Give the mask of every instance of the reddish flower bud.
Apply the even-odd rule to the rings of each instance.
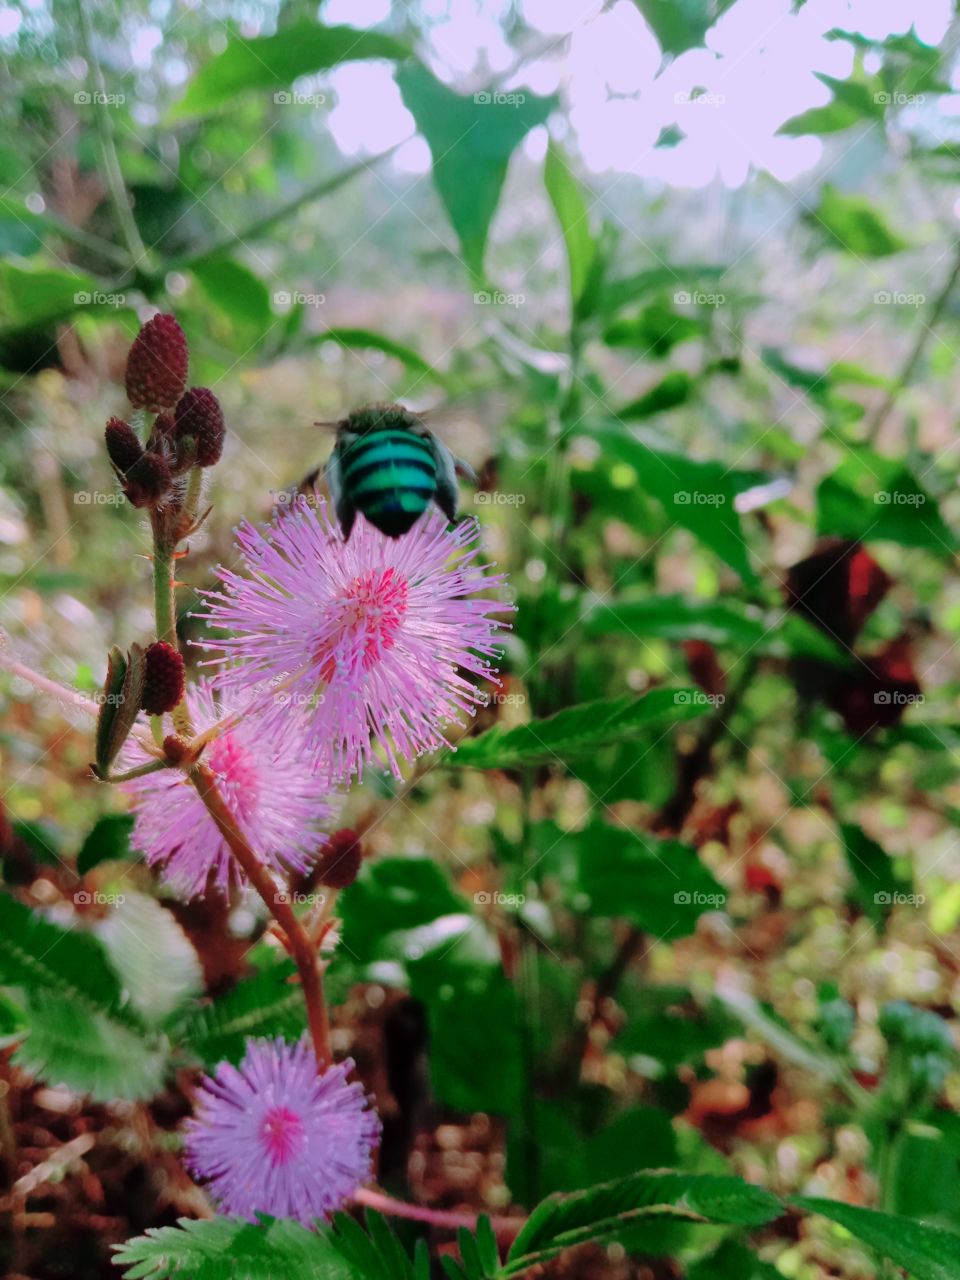
[[[119,418],[113,417],[108,421],[105,431],[106,448],[111,462],[118,472],[125,473],[139,460],[143,453],[143,448],[135,432],[129,424]]]
[[[182,394],[186,383],[188,364],[188,349],[184,333],[174,316],[159,313],[143,326],[131,347],[127,361],[125,382],[128,398],[133,408],[142,408],[155,412],[174,406]]]
[[[354,882],[359,872],[363,857],[363,849],[359,836],[351,829],[342,829],[332,834],[322,849],[315,871],[316,878],[326,886],[337,889],[346,888]]]
[[[172,479],[169,465],[161,455],[153,452],[144,452],[125,475],[124,493],[135,507],[154,506],[162,499],[169,489]]]
[[[183,697],[185,682],[185,668],[183,656],[167,642],[158,641],[148,646],[145,652],[145,673],[141,704],[142,710],[152,715],[161,715],[173,709]]]
[[[208,388],[198,387],[187,391],[179,401],[175,409],[176,436],[179,441],[192,437],[195,442],[195,461],[202,467],[214,465],[221,456],[225,434],[225,427],[222,409],[217,397]]]

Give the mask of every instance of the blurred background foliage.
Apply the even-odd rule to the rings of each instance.
[[[107,648],[151,635],[147,534],[114,486],[100,442],[104,419],[123,410],[122,371],[128,342],[152,307],[175,311],[191,342],[191,380],[215,388],[231,431],[211,494],[215,511],[181,566],[183,636],[242,515],[266,519],[325,457],[330,439],[312,424],[374,399],[431,410],[433,428],[481,474],[464,500],[510,578],[517,609],[501,693],[480,718],[482,735],[399,793],[376,777],[348,799],[345,818],[368,829],[365,872],[340,900],[344,944],[332,968],[339,1049],[355,1054],[388,1122],[382,1183],[432,1204],[498,1211],[646,1166],[738,1173],[781,1194],[823,1195],[960,1228],[960,1078],[954,1057],[960,1001],[960,693],[955,349],[959,323],[957,19],[952,6],[736,0],[311,4],[22,3],[0,6],[0,619],[22,659],[81,690],[100,687]],[[156,910],[156,889],[136,859],[121,801],[91,780],[89,726],[14,679],[1,695],[5,876],[18,898],[67,923],[78,886],[125,893],[176,962],[171,991],[149,994],[148,1032],[83,1023],[63,1033],[64,993],[0,1006],[0,1025],[20,1049],[12,1123],[60,1102],[48,1132],[72,1139],[83,1118],[68,1094],[35,1098],[22,1072],[95,1096],[101,1189],[44,1191],[85,1275],[109,1274],[101,1244],[192,1210],[194,1192],[168,1153],[183,1101],[172,1074],[240,1052],[238,1026],[297,1034],[285,968],[250,903]],[[635,1248],[684,1260],[637,1264],[620,1245],[584,1257],[574,1275],[871,1276],[877,1263],[844,1227],[815,1216],[758,1230],[759,1261],[711,1228],[670,1225]],[[62,1274],[28,1232],[16,1266],[37,1276]],[[110,950],[109,911],[79,910],[125,975],[138,962]],[[584,702],[602,704],[557,727],[538,721]]]

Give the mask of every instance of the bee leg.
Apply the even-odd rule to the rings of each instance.
[[[324,475],[335,511],[343,533],[344,541],[348,541],[356,516],[356,509],[347,495],[342,479],[338,452],[335,450],[328,461],[324,470]]]
[[[454,455],[453,458],[456,474],[471,483],[475,485],[479,483],[477,474],[473,468],[466,460]]]
[[[451,523],[456,523],[458,516],[459,493],[457,479],[458,461],[446,446],[434,437],[432,441],[433,451],[437,466],[437,474],[435,500],[437,505]]]

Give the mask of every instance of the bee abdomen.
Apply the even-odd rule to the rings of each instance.
[[[342,460],[344,483],[351,501],[376,527],[389,536],[397,536],[407,531],[436,495],[437,469],[435,457],[429,443],[410,432],[386,430],[373,433],[354,442],[345,452]]]

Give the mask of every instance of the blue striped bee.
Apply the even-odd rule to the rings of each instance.
[[[337,430],[336,442],[324,473],[344,539],[348,540],[358,512],[383,533],[393,539],[407,532],[433,501],[452,523],[457,519],[458,498],[457,475],[477,481],[471,467],[451,453],[425,425],[422,417],[401,405],[383,403],[357,409],[335,425]]]

